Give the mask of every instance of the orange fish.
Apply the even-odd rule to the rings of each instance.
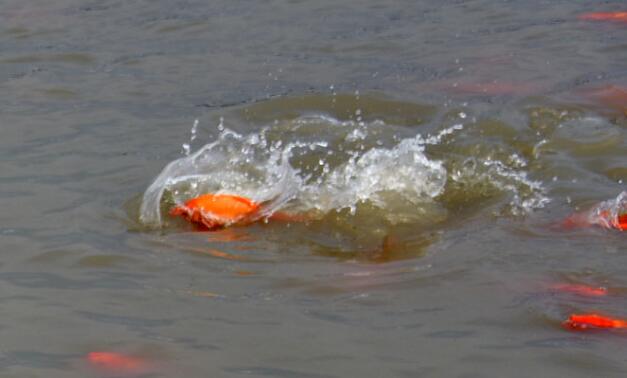
[[[627,11],[622,11],[618,12],[597,12],[585,13],[579,16],[579,19],[583,20],[604,21],[610,21],[627,22]]]
[[[561,226],[568,229],[572,228],[585,227],[596,225],[611,229],[616,229],[622,231],[627,230],[627,191],[623,191],[614,199],[602,202],[598,204],[593,208],[586,211],[575,213],[566,218],[562,223]]]
[[[615,228],[616,228],[622,231],[627,231],[627,214],[622,214],[618,216],[616,221],[614,224]]]
[[[171,215],[176,216],[180,215],[190,222],[203,225],[211,230],[227,226],[231,224],[243,222],[252,218],[259,212],[260,205],[247,198],[235,195],[227,194],[205,194],[186,201],[184,205],[177,206],[170,211]]]
[[[564,323],[565,326],[571,329],[576,330],[599,329],[622,329],[627,328],[627,321],[622,319],[617,319],[593,313],[587,314],[571,314],[569,318]]]
[[[605,296],[608,294],[608,290],[603,287],[593,287],[581,284],[571,284],[563,283],[561,284],[556,284],[549,287],[553,290],[572,293],[584,296]]]
[[[98,351],[88,353],[87,360],[93,365],[105,369],[120,372],[136,372],[145,370],[148,366],[147,362],[141,358],[113,352]]]
[[[203,226],[210,230],[214,230],[234,224],[244,224],[255,221],[261,217],[260,211],[261,205],[245,197],[229,194],[204,194],[186,201],[184,205],[180,205],[173,208],[169,213],[174,216],[181,216],[192,223]],[[271,220],[286,221],[303,222],[312,218],[307,214],[290,214],[283,212],[276,212],[267,217]]]
[[[627,213],[618,215],[615,219],[611,219],[609,211],[601,211],[598,215],[593,212],[587,211],[589,212],[578,213],[572,214],[562,222],[562,226],[566,228],[571,228],[586,227],[594,225],[599,225],[609,229],[613,228],[622,231],[627,231]]]

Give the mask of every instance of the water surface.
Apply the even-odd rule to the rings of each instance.
[[[624,10],[620,1],[360,1],[213,1],[60,1],[42,5],[6,0],[0,8],[0,160],[1,332],[0,373],[1,377],[172,376],[364,377],[625,376],[626,334],[618,332],[572,333],[561,325],[570,313],[596,311],[627,318],[625,237],[620,232],[594,227],[565,230],[554,226],[569,215],[620,195],[627,179],[626,97],[627,24],[579,20],[583,12]],[[166,215],[173,204],[204,191],[237,192],[291,213],[312,212],[308,222],[264,222],[207,233]],[[86,358],[93,350],[126,354],[147,362],[140,370],[107,371]],[[608,287],[608,297],[588,297],[550,289],[560,283]],[[179,170],[158,176],[169,163],[180,161]],[[158,194],[141,203],[146,192]]]

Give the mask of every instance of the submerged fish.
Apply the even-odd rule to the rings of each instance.
[[[622,329],[627,328],[627,320],[613,318],[593,313],[589,313],[587,314],[571,314],[569,318],[564,323],[565,326],[571,329],[576,330],[599,329]]]
[[[142,371],[148,368],[148,364],[144,359],[137,357],[114,352],[100,351],[88,352],[87,359],[91,364],[104,369],[119,372],[123,372],[132,373]]]
[[[627,11],[621,11],[617,12],[595,12],[585,13],[579,16],[579,19],[583,20],[606,21],[612,21],[627,22]]]
[[[562,222],[562,226],[566,228],[570,228],[587,227],[595,225],[601,226],[610,229],[616,229],[622,231],[627,231],[627,192],[623,191],[616,199],[602,202],[593,208],[589,210],[572,214]]]
[[[550,289],[555,291],[571,293],[584,296],[597,296],[595,297],[603,296],[607,296],[608,292],[607,288],[603,287],[594,287],[581,284],[577,284],[562,283],[558,284],[550,285]]]
[[[622,231],[627,231],[627,214],[622,214],[612,218],[608,212],[602,212],[596,213],[592,211],[587,211],[585,212],[572,214],[564,220],[563,225],[566,228],[577,228],[598,225],[610,229],[616,229]]]
[[[262,205],[248,198],[231,194],[209,194],[211,193],[198,196],[187,201],[182,205],[175,206],[169,213],[173,216],[181,216],[192,223],[203,226],[210,230],[214,230],[236,224],[246,224],[257,220],[265,216],[261,213]],[[282,212],[276,212],[266,217],[270,219],[285,221],[304,221],[309,218],[305,215],[295,215]]]

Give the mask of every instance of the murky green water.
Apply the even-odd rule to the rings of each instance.
[[[532,1],[348,2],[141,1],[129,2],[64,0],[47,3],[5,1],[0,4],[0,263],[0,377],[208,377],[495,377],[621,377],[627,375],[627,332],[571,332],[561,324],[572,313],[599,312],[627,319],[626,241],[624,233],[595,226],[566,229],[561,221],[624,192],[627,178],[627,23],[579,20],[584,12],[625,10],[621,1]],[[196,232],[191,226],[168,215],[169,208],[193,196],[216,191],[237,193],[291,214],[308,214],[305,222],[268,221],[211,232]],[[554,288],[565,283],[608,287],[608,296],[592,297]],[[113,368],[92,358],[95,351],[118,353],[138,361]],[[158,176],[173,161],[177,168]]]

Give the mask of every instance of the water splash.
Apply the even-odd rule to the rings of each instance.
[[[392,148],[373,148],[360,155],[352,155],[347,162],[331,171],[326,171],[324,175],[312,185],[306,185],[303,189],[304,197],[309,201],[307,205],[323,212],[340,209],[349,208],[353,214],[358,203],[368,201],[381,208],[385,208],[386,202],[386,195],[393,193],[411,202],[431,201],[442,192],[446,181],[446,171],[440,161],[430,160],[424,154],[426,141],[419,135],[414,138],[404,139],[396,146]]]
[[[205,193],[236,193],[250,198],[256,202],[265,204],[264,212],[271,213],[293,197],[295,189],[299,186],[299,179],[295,172],[289,165],[287,158],[291,149],[280,149],[280,143],[269,144],[265,139],[263,134],[244,136],[225,128],[215,142],[205,145],[193,154],[178,159],[168,164],[146,191],[143,197],[140,213],[140,219],[143,223],[151,225],[160,225],[162,221],[161,212],[162,199],[165,191],[170,193],[173,202],[179,204],[190,198]]]
[[[454,166],[447,155],[432,157],[428,150],[431,146],[438,147],[450,144],[455,152],[455,137],[466,127],[461,123],[456,123],[431,134],[417,134],[409,129],[392,125],[381,120],[363,121],[359,116],[357,120],[339,120],[330,116],[315,114],[272,123],[249,135],[240,134],[227,127],[222,118],[218,127],[220,131],[218,139],[195,152],[169,163],[146,191],[142,201],[140,219],[146,225],[161,226],[163,209],[204,193],[227,193],[245,196],[262,205],[262,218],[278,210],[298,212],[313,211],[320,215],[347,210],[353,217],[362,205],[375,209],[377,216],[400,222],[414,221],[420,217],[440,218],[451,191],[450,186],[460,185],[471,191],[483,186],[490,186],[492,191],[510,193],[512,198],[509,204],[514,216],[542,206],[548,201],[541,183],[528,179],[526,170],[527,161],[513,151],[506,159],[490,156],[467,156],[461,166]],[[461,194],[472,199],[474,192]]]

